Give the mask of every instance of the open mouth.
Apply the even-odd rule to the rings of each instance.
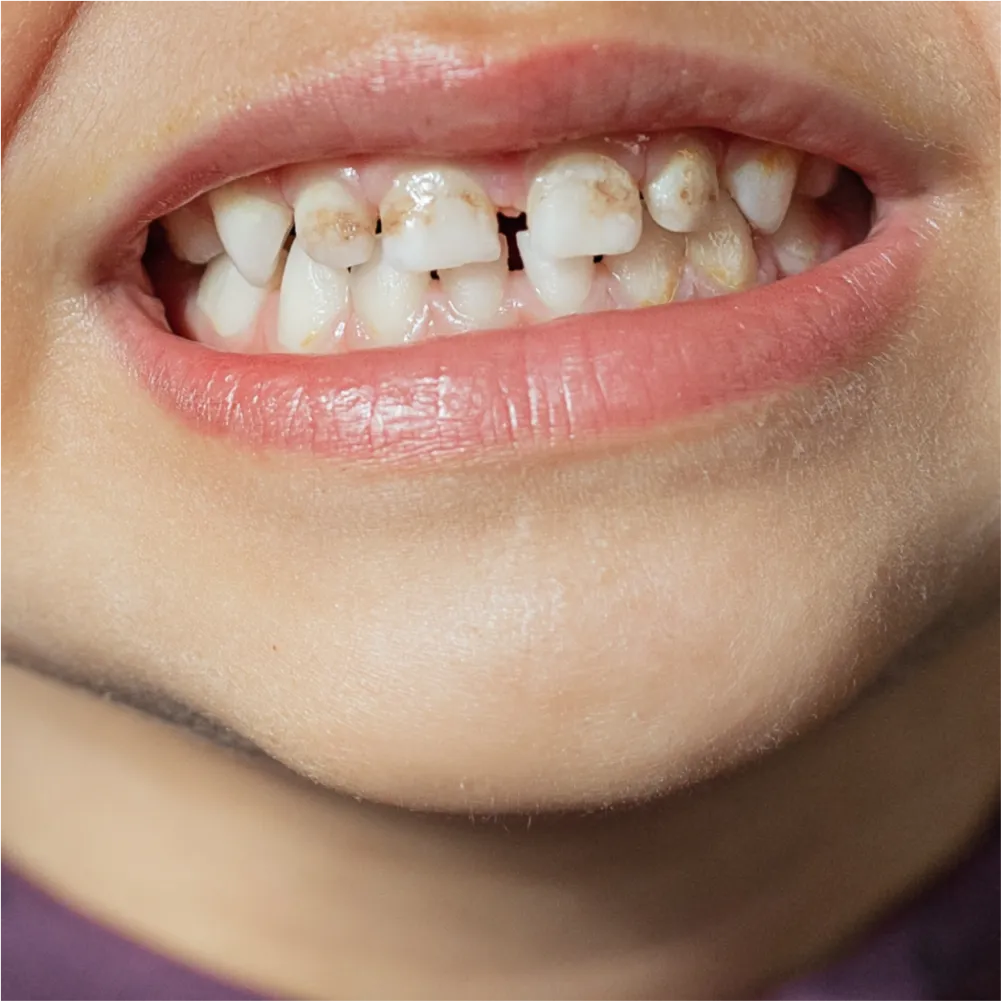
[[[868,353],[906,289],[918,245],[905,175],[877,129],[870,140],[848,110],[785,81],[752,82],[772,88],[760,111],[748,112],[745,75],[733,70],[699,109],[697,62],[671,82],[663,55],[639,50],[629,60],[661,72],[636,108],[610,116],[599,100],[544,141],[544,124],[486,127],[494,90],[510,98],[511,81],[527,74],[519,65],[470,69],[457,84],[449,66],[447,96],[463,105],[463,117],[429,123],[418,142],[399,140],[399,105],[416,110],[429,90],[408,80],[379,94],[386,118],[350,140],[312,121],[313,143],[274,144],[258,167],[224,148],[217,167],[203,150],[177,174],[186,180],[154,199],[170,211],[150,213],[135,255],[106,287],[133,366],[160,399],[203,427],[235,433],[254,442],[367,458],[426,458],[503,447],[548,447],[645,427],[852,365]],[[557,106],[571,101],[576,76],[585,75],[591,93],[616,84],[617,62],[600,53],[571,52],[532,62]],[[287,101],[238,126],[262,129],[262,118],[297,108]],[[455,136],[469,122],[467,154]],[[611,116],[626,130],[603,128]]]

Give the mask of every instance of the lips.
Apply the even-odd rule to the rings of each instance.
[[[586,441],[637,435],[687,415],[805,382],[861,361],[879,349],[897,313],[905,307],[921,261],[920,199],[930,156],[914,158],[894,131],[869,120],[865,111],[802,81],[769,79],[744,67],[721,67],[705,58],[669,51],[591,47],[539,52],[527,61],[504,63],[414,52],[385,66],[293,85],[281,96],[266,95],[191,147],[132,199],[104,239],[102,305],[124,362],[159,403],[192,426],[258,447],[284,447],[342,459],[407,463],[574,447]],[[308,359],[220,353],[173,335],[153,317],[137,286],[120,278],[136,262],[121,253],[154,218],[223,181],[288,163],[338,155],[409,150],[444,154],[501,152],[588,134],[663,129],[702,124],[764,138],[834,159],[860,173],[880,200],[880,220],[866,241],[823,265],[770,286],[719,299],[566,318],[540,325],[431,341],[414,346]]]

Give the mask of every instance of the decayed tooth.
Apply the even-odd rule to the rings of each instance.
[[[840,168],[837,163],[825,157],[811,155],[807,155],[803,160],[800,166],[795,187],[795,192],[811,198],[819,198],[829,193],[833,188],[836,182]]]
[[[332,333],[338,322],[347,313],[349,288],[348,270],[341,268],[330,268],[317,262],[307,253],[301,237],[297,235],[289,251],[282,278],[277,321],[277,341],[282,348],[294,353],[310,353],[332,350]]]
[[[555,258],[538,250],[534,242],[534,231],[526,230],[517,233],[517,244],[526,275],[542,302],[557,315],[567,315],[576,312],[583,304],[589,293],[596,268],[592,257]]]
[[[746,220],[731,199],[722,194],[716,202],[704,227],[687,237],[687,253],[688,259],[698,278],[713,292],[726,292],[749,288],[756,282],[757,265],[752,236]]]
[[[363,197],[356,171],[349,168],[313,166],[292,172],[286,184],[294,191],[294,216],[296,235],[311,258],[329,268],[346,268],[361,264],[368,260],[374,248],[377,213]]]
[[[626,253],[635,248],[640,238],[642,225],[639,192],[629,172],[611,157],[587,152],[579,152],[557,157],[544,165],[536,174],[529,188],[527,215],[533,244],[537,252],[551,259],[562,259]]]
[[[195,264],[204,264],[223,252],[223,246],[215,227],[210,207],[205,199],[198,199],[166,215],[162,220],[168,243],[175,255],[181,260]]]
[[[650,306],[670,302],[674,298],[685,262],[686,238],[682,235],[664,230],[645,216],[641,239],[635,249],[628,254],[606,256],[603,263],[617,280],[622,304],[630,306]]]
[[[248,332],[272,290],[272,287],[262,287],[248,283],[232,260],[224,254],[216,257],[209,263],[200,280],[196,297],[196,305],[210,322],[221,338],[236,339]]]
[[[723,171],[723,182],[742,213],[755,229],[772,234],[782,222],[795,186],[800,154],[790,148],[736,136],[731,142],[726,153]]]
[[[719,186],[714,155],[705,143],[693,136],[682,134],[655,139],[649,146],[644,194],[646,208],[659,226],[674,232],[682,233],[694,231],[702,223],[718,194]]]
[[[811,199],[802,196],[793,199],[782,225],[771,238],[772,250],[780,272],[786,276],[799,274],[837,253],[836,236],[818,208]]]
[[[383,252],[383,241],[380,237],[369,261],[350,272],[350,292],[355,313],[365,326],[370,344],[377,346],[400,344],[412,338],[423,322],[427,309],[425,297],[431,281],[429,272],[402,271],[387,260]]]
[[[210,192],[208,196],[218,233],[226,252],[245,279],[252,284],[261,287],[267,285],[272,276],[284,242],[291,228],[293,219],[292,210],[285,202],[276,184],[268,178],[251,177],[232,182]]]
[[[379,206],[382,229],[383,252],[387,261],[399,269],[414,272],[453,268],[469,263],[496,261],[500,255],[496,210],[479,184],[465,172],[457,168],[443,166],[413,169],[398,174]]]
[[[500,320],[508,276],[506,256],[502,253],[496,261],[463,265],[457,268],[442,270],[439,275],[442,289],[450,305],[458,318],[468,323],[469,329],[483,329],[496,326]]]

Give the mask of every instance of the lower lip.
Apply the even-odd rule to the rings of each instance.
[[[109,304],[125,363],[161,405],[195,429],[258,447],[305,451],[346,461],[419,464],[494,454],[548,451],[656,429],[679,419],[755,395],[801,384],[857,364],[877,351],[909,298],[919,263],[919,239],[898,212],[865,241],[808,273],[744,293],[716,299],[565,318],[548,324],[433,340],[412,346],[328,356],[243,355],[219,352],[176,336],[146,317],[129,295],[114,295]]]

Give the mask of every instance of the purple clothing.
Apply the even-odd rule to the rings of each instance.
[[[994,1001],[999,998],[999,950],[1001,946],[1001,855],[996,827],[972,855],[903,909],[870,931],[862,943],[826,968],[769,993],[772,1001],[849,1001],[853,999],[880,999],[884,1001]],[[262,997],[258,994],[229,985],[156,954],[71,911],[4,866],[2,927],[3,937],[2,996],[7,1001],[118,999],[217,999],[227,1001]]]

